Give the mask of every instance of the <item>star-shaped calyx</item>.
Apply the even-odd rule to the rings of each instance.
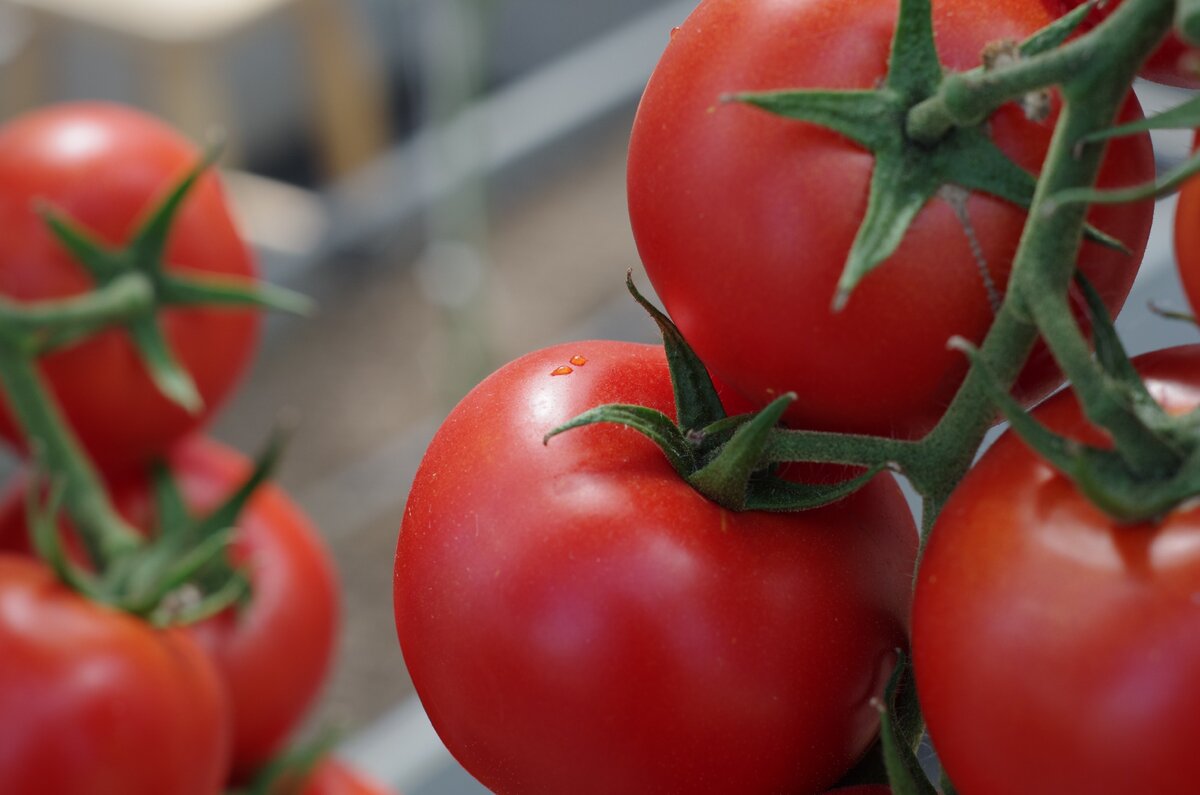
[[[901,0],[889,61],[888,73],[881,87],[873,90],[787,90],[732,94],[725,99],[753,105],[778,115],[830,128],[873,153],[875,159],[866,212],[847,259],[834,298],[834,309],[842,308],[861,279],[895,252],[915,217],[930,199],[947,186],[986,193],[1026,208],[1030,207],[1037,179],[1008,158],[991,139],[982,118],[975,126],[954,128],[932,145],[912,140],[905,130],[909,109],[937,92],[945,76],[934,43],[930,0]],[[1011,57],[1029,57],[1061,45],[1082,20],[1089,8],[1085,6],[1053,23],[1016,47]],[[1089,226],[1086,234],[1104,244],[1122,248],[1122,244]]]
[[[275,309],[302,314],[311,312],[311,303],[307,298],[289,290],[253,280],[198,271],[166,268],[165,251],[171,227],[188,193],[215,160],[219,150],[213,148],[149,211],[127,245],[113,247],[60,211],[48,205],[41,210],[44,219],[57,238],[91,277],[98,290],[119,280],[140,279],[149,286],[154,297],[152,310],[139,314],[123,323],[155,384],[164,395],[189,411],[196,412],[202,408],[202,399],[190,374],[181,366],[166,340],[156,309],[161,306],[244,306]],[[59,333],[46,342],[50,346],[66,344],[96,329],[79,328]]]

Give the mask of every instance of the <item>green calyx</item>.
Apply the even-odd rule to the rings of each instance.
[[[885,466],[875,465],[859,476],[831,484],[805,484],[784,480],[774,475],[767,452],[783,413],[796,396],[786,393],[759,412],[728,417],[706,368],[668,317],[643,298],[627,274],[628,290],[658,324],[663,337],[674,394],[678,421],[657,410],[642,406],[611,404],[596,407],[549,431],[543,441],[572,429],[598,423],[614,423],[634,429],[656,443],[678,473],[700,493],[731,511],[756,510],[787,511],[815,508],[841,499],[862,487]]]
[[[5,325],[7,336],[22,335],[28,342],[23,346],[37,353],[76,341],[97,331],[100,327],[117,323],[127,330],[157,387],[169,399],[193,413],[202,409],[202,400],[189,373],[179,364],[163,333],[156,307],[176,305],[247,306],[308,314],[312,307],[308,299],[285,289],[224,276],[167,270],[165,252],[170,229],[186,196],[215,159],[219,151],[213,148],[152,208],[126,246],[112,247],[49,205],[41,209],[42,216],[57,239],[92,278],[96,288],[89,294],[70,300],[32,304],[0,304],[0,322],[8,315],[16,319]],[[115,300],[109,293],[119,291],[126,299],[117,312],[110,310]]]
[[[1112,450],[1088,445],[1051,431],[1032,417],[995,380],[975,349],[961,340],[954,345],[965,352],[985,377],[990,397],[1010,423],[1012,431],[1058,471],[1072,480],[1083,496],[1118,522],[1129,524],[1157,520],[1182,503],[1200,495],[1200,409],[1178,417],[1167,413],[1152,397],[1123,348],[1099,295],[1081,276],[1076,277],[1086,298],[1095,342],[1095,359],[1104,376],[1095,386],[1074,386],[1075,395],[1086,415],[1109,432],[1115,443]]]
[[[85,567],[73,560],[66,547],[58,521],[63,495],[63,483],[37,471],[28,490],[26,510],[34,549],[67,585],[90,599],[141,617],[158,627],[184,625],[200,621],[235,605],[244,605],[250,597],[250,584],[245,572],[232,564],[228,554],[239,516],[250,499],[277,466],[285,440],[285,432],[276,430],[248,476],[219,506],[202,516],[193,516],[188,510],[172,473],[162,462],[151,468],[156,526],[145,540],[105,559],[101,568]]]
[[[924,729],[924,722],[917,696],[915,678],[910,656],[897,649],[897,661],[885,689],[883,702],[875,704],[880,714],[880,738],[888,782],[894,795],[939,795],[922,770],[916,754]],[[943,795],[950,795],[952,790],[943,788]]]
[[[952,102],[963,75],[946,75],[938,59],[933,34],[930,0],[902,0],[892,45],[888,75],[880,89],[850,91],[804,90],[733,94],[726,99],[752,105],[784,117],[816,124],[836,131],[874,154],[875,161],[864,219],[853,242],[833,299],[834,310],[844,307],[858,283],[896,251],[910,225],[927,202],[948,187],[989,194],[1027,209],[1032,203],[1037,179],[1014,163],[993,143],[984,124],[991,111],[1022,94],[1037,94],[1038,85],[973,111],[968,124],[960,120],[942,122],[946,102]],[[1008,54],[1010,60],[1030,58],[1058,47],[1081,22],[1088,8],[1081,8],[1043,29]],[[1085,234],[1106,245],[1122,249],[1122,243],[1089,226]],[[987,71],[982,68],[965,74],[977,78]],[[935,95],[940,104],[929,106],[922,103]]]

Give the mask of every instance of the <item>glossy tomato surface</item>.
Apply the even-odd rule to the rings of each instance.
[[[791,389],[799,394],[787,417],[798,426],[912,437],[927,431],[941,415],[966,371],[965,358],[945,345],[954,334],[979,341],[994,319],[988,290],[961,221],[947,201],[934,197],[918,215],[896,253],[862,281],[841,313],[830,313],[836,285],[865,209],[873,157],[834,132],[720,99],[731,92],[796,88],[871,89],[884,78],[897,9],[896,0],[705,0],[672,36],[642,98],[632,132],[628,163],[629,210],[637,246],[658,295],[695,350],[720,379],[760,405]],[[951,69],[975,68],[988,42],[1023,38],[1051,20],[1038,0],[933,0],[933,23],[941,60]],[[1126,244],[1133,255],[1085,243],[1080,262],[1113,311],[1124,303],[1149,233],[1153,203],[1094,209],[1091,221]],[[970,222],[993,283],[1003,290],[1025,218],[1024,210],[997,199],[973,194],[966,202]],[[1016,106],[1005,106],[988,123],[996,143],[1025,170],[1037,171],[1046,151],[1054,122],[1029,122]],[[1155,176],[1149,137],[1137,136],[1112,144],[1100,181],[1106,185],[1140,183]],[[1047,351],[1040,349],[1021,380],[1024,398],[1046,393],[1060,378]],[[1132,99],[1126,115],[1141,116]]]
[[[253,597],[245,609],[231,609],[186,630],[211,657],[223,677],[233,704],[233,764],[235,777],[240,779],[271,758],[306,715],[319,693],[333,659],[338,627],[339,597],[333,563],[318,532],[295,503],[278,487],[269,483],[261,487],[240,516],[230,555],[234,564],[247,567]],[[168,462],[190,510],[198,516],[214,508],[247,478],[251,464],[240,454],[211,440],[195,436],[172,450]],[[117,508],[138,527],[153,526],[152,496],[146,478],[129,476],[111,486]],[[23,480],[12,485],[0,509],[0,549],[28,552],[24,513],[25,502]]]
[[[43,203],[59,209],[106,243],[125,244],[143,218],[202,156],[196,146],[157,119],[131,109],[111,104],[78,103],[49,107],[21,116],[0,128],[0,278],[0,294],[23,302],[80,294],[91,287],[91,279],[47,229],[37,212]],[[162,317],[168,342],[185,369],[191,374],[204,401],[204,411],[194,415],[166,400],[153,385],[125,331],[111,330],[43,359],[42,368],[54,395],[89,452],[108,466],[124,466],[149,459],[208,417],[236,383],[250,358],[257,338],[257,314],[243,309],[191,308],[167,311]],[[202,178],[182,206],[167,245],[166,258],[172,268],[236,277],[254,277],[256,266],[233,224],[221,186],[211,172]],[[0,434],[13,441],[20,438],[7,409],[0,403]]]
[[[47,567],[25,556],[0,555],[0,780],[6,793],[37,795],[216,795],[226,778],[230,742],[229,707],[221,680],[208,657],[181,630],[158,631],[137,618],[88,601],[59,584]]]
[[[1163,84],[1192,89],[1200,88],[1200,52],[1185,43],[1173,32],[1169,32],[1164,39],[1143,65],[1140,74],[1146,79]],[[1108,0],[1107,4],[1092,11],[1081,27],[1084,31],[1090,29],[1112,13],[1123,0]],[[1042,0],[1052,14],[1061,15],[1083,4],[1084,0]]]
[[[510,795],[819,792],[842,776],[869,746],[879,723],[870,699],[880,694],[904,640],[916,534],[906,504],[891,478],[878,478],[861,493],[833,507],[797,514],[732,513],[703,498],[681,479],[654,444],[628,428],[608,424],[577,429],[543,442],[545,432],[590,408],[608,402],[639,403],[673,415],[673,398],[662,347],[594,341],[552,347],[515,360],[484,380],[452,411],[430,445],[412,486],[397,546],[394,592],[398,637],[416,690],[442,740],[463,766],[494,792]]]
[[[1083,499],[1068,480],[1053,470],[1009,433],[987,452],[957,490],[938,519],[922,561],[913,611],[913,655],[922,707],[942,763],[960,791],[972,795],[1064,793],[1184,795],[1197,792],[1195,743],[1200,727],[1200,507],[1190,502],[1160,521],[1120,527]],[[1180,413],[1200,404],[1200,346],[1155,351],[1135,361],[1157,399]],[[1082,421],[1072,394],[1063,393],[1035,413],[1041,421],[1076,438],[1099,444],[1102,438]]]
[[[1174,244],[1179,276],[1188,301],[1194,313],[1200,313],[1200,179],[1193,178],[1184,184],[1178,195],[1174,221]],[[1192,152],[1197,151],[1198,140],[1193,142]]]

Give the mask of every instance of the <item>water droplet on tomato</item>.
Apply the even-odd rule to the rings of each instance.
[[[560,376],[569,374],[573,372],[573,368],[565,365],[557,368],[550,372],[550,376]]]
[[[671,28],[669,35],[670,39],[672,39],[677,35],[680,30],[680,26],[675,26]]]
[[[569,360],[572,365],[581,366],[585,365],[588,360],[584,356],[576,354]]]

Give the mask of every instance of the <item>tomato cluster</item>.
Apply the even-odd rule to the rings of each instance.
[[[478,385],[448,414],[416,474],[397,541],[394,593],[397,634],[417,693],[442,740],[469,772],[496,793],[818,793],[855,781],[837,792],[882,795],[892,790],[869,771],[882,710],[909,671],[947,778],[962,794],[1196,792],[1190,746],[1200,730],[1197,487],[1154,515],[1113,518],[1012,430],[970,464],[996,408],[988,401],[957,480],[933,506],[919,568],[913,521],[888,473],[833,505],[796,513],[742,510],[706,488],[720,459],[706,443],[736,427],[727,449],[757,425],[741,415],[698,426],[684,394],[708,375],[680,364],[682,349],[710,373],[726,412],[775,411],[814,452],[834,438],[857,451],[872,434],[904,472],[910,450],[936,457],[947,411],[967,376],[997,378],[958,350],[1037,321],[1028,295],[1019,320],[996,332],[1032,221],[1018,192],[966,190],[951,178],[906,220],[902,239],[836,311],[843,269],[884,200],[876,194],[884,139],[854,125],[850,101],[887,107],[920,79],[894,73],[914,51],[892,46],[900,13],[925,4],[892,0],[703,0],[671,38],[641,99],[630,139],[627,186],[633,238],[670,320],[659,319],[668,349],[596,340],[553,346],[508,363]],[[1075,221],[1079,286],[1061,312],[1082,344],[1093,328],[1106,377],[1126,376],[1107,315],[1120,312],[1144,253],[1155,205],[1142,197],[1122,204],[1095,204]],[[1080,3],[1036,0],[932,0],[929,40],[944,71],[982,73],[1036,55],[1046,28],[1069,48],[1097,22],[1078,13],[1076,30],[1054,22]],[[950,133],[923,140],[881,109],[878,125],[900,124],[912,163],[926,163],[927,148],[995,150],[1030,176],[1083,157],[1084,141],[1063,152],[1062,97],[1049,89],[1008,98],[983,119],[950,124],[980,129],[988,144]],[[1162,419],[1200,405],[1200,349],[1187,347],[1138,359],[1147,400],[1123,404],[1194,480],[1196,425]],[[1065,382],[1049,350],[1031,334],[995,404],[1019,413]],[[1115,137],[1094,151],[1099,189],[1144,185],[1156,177],[1152,142],[1145,132]],[[1065,389],[1032,413],[1045,432],[1062,433],[1061,455],[1114,446]],[[1184,188],[1175,230],[1188,296],[1200,294],[1200,180]],[[1146,76],[1195,87],[1195,75],[1174,38],[1145,67]],[[1126,82],[1117,94],[1094,87],[1117,124],[1143,118]],[[751,481],[796,476],[762,447],[751,450]],[[889,713],[885,750],[891,776],[917,775],[893,765],[897,715]],[[863,464],[863,458],[822,453],[824,463]]]
[[[310,710],[329,671],[338,627],[339,597],[333,563],[319,533],[286,494],[270,482],[257,486],[228,522],[236,526],[223,565],[249,583],[246,597],[195,624],[164,629],[69,587],[34,555],[32,504],[42,508],[38,486],[24,472],[12,482],[0,506],[0,777],[4,792],[73,795],[81,793],[211,795],[256,779],[285,748]],[[180,531],[162,503],[161,465],[189,520],[223,511],[256,470],[242,455],[196,433],[234,388],[254,351],[259,313],[248,308],[187,303],[157,312],[164,344],[193,382],[202,405],[188,409],[167,398],[151,376],[134,332],[119,327],[83,328],[37,360],[39,379],[76,447],[76,468],[94,463],[107,498],[122,519],[148,537]],[[6,244],[0,247],[0,292],[11,307],[60,305],[96,290],[95,275],[41,216],[53,212],[117,259],[162,200],[203,157],[194,145],[156,119],[122,106],[82,103],[35,111],[0,127],[0,214]],[[185,195],[165,234],[166,272],[254,289],[257,277],[250,252],[236,230],[216,175],[204,173]],[[385,792],[331,758],[271,792],[316,795]],[[0,409],[0,434],[24,451],[56,443],[21,426],[6,394]],[[74,565],[85,571],[113,562],[90,559],[83,529],[62,515],[57,530]],[[167,596],[189,599],[188,585]],[[54,469],[38,476],[55,481]]]

